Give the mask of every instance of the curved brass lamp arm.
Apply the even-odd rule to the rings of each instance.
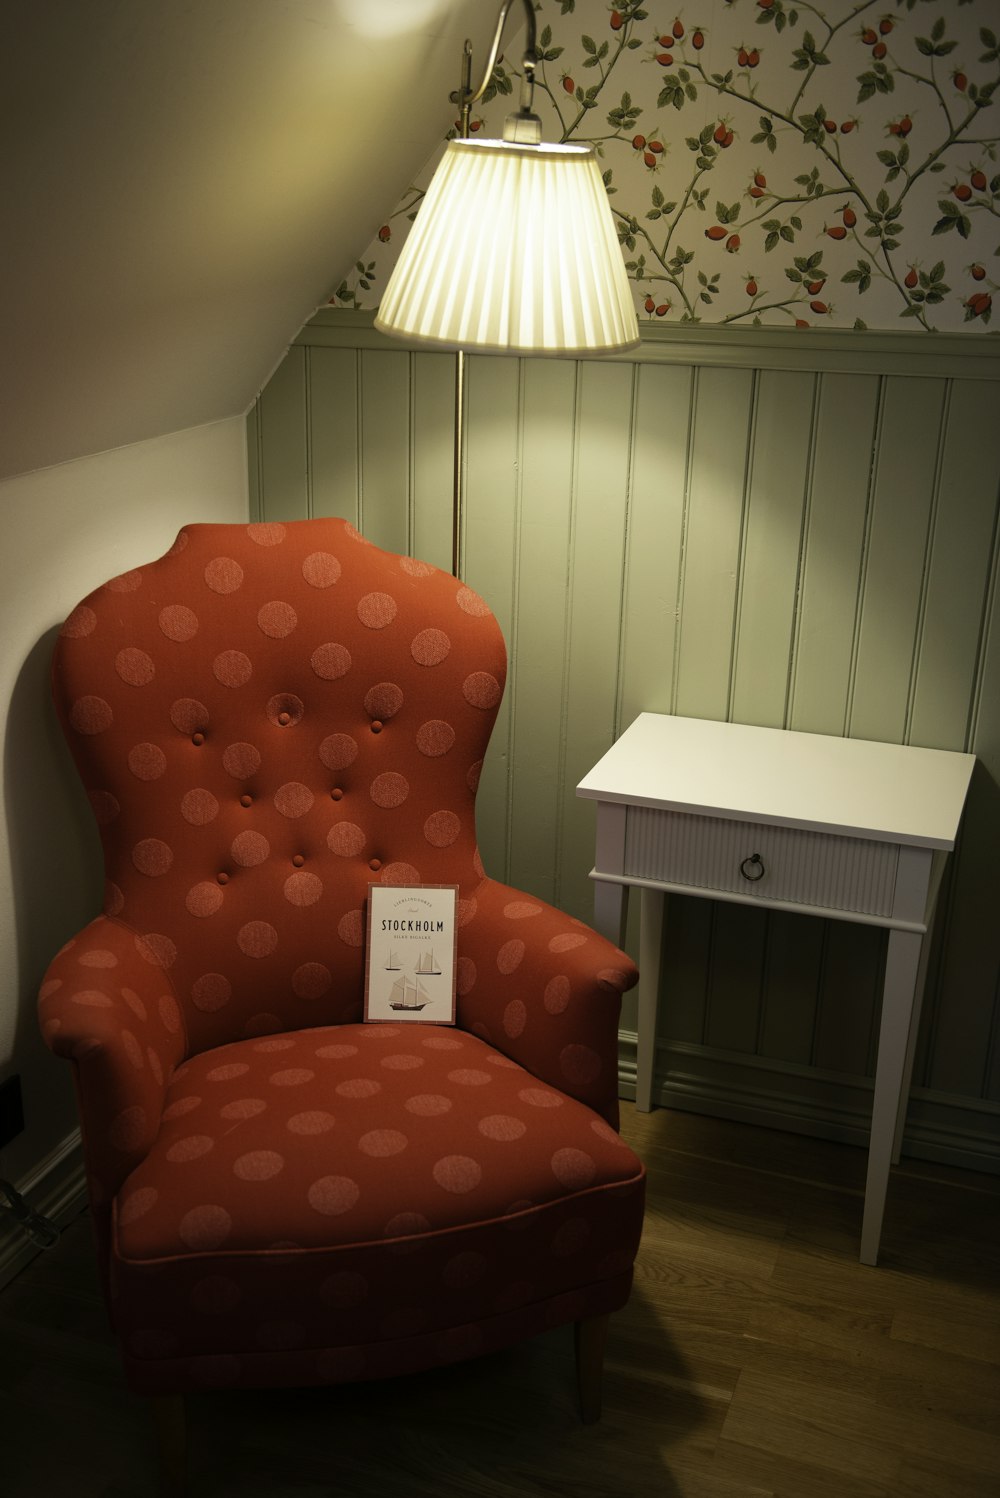
[[[461,107],[461,136],[467,138],[469,131],[469,116],[471,108],[484,94],[491,78],[499,54],[504,26],[515,0],[503,0],[500,10],[487,62],[480,83],[474,91],[471,87],[471,42],[466,40],[463,55],[463,71],[460,89],[452,98]],[[534,83],[534,73],[537,65],[536,20],[532,0],[523,0],[527,21],[527,35],[523,61],[523,74],[520,107],[521,114],[530,113]]]

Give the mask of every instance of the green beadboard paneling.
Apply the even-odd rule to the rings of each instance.
[[[260,409],[259,403],[255,403],[247,414],[246,422],[248,495],[248,514],[251,522],[259,522],[263,516],[262,503]]]
[[[703,1043],[713,1048],[752,1053],[757,1049],[758,1031],[762,1000],[767,912],[738,904],[719,903],[716,909],[711,949],[706,1011],[703,1029]]]
[[[578,917],[591,913],[592,895],[587,874],[593,863],[594,806],[585,806],[575,794],[575,786],[613,738],[617,725],[620,626],[633,422],[634,371],[627,366],[581,362],[576,416],[575,499],[567,579],[570,592],[570,629],[565,670],[566,691],[563,748],[562,822],[557,855],[557,891],[559,902]]]
[[[667,897],[663,937],[660,1032],[664,1037],[691,1044],[703,1044],[712,936],[718,906],[707,900],[672,895]]]
[[[487,869],[586,918],[592,906],[593,808],[575,797],[575,782],[639,710],[665,711],[973,750],[979,757],[965,822],[939,901],[915,1079],[941,1109],[952,1098],[966,1138],[969,1117],[981,1117],[983,1149],[994,1149],[1000,1084],[1000,877],[1000,616],[998,544],[1000,361],[989,340],[863,336],[722,329],[651,331],[634,359],[530,361],[469,357],[466,411],[466,578],[495,609],[512,655],[509,685],[481,783],[478,828]],[[373,333],[365,314],[323,314],[305,329],[258,403],[247,428],[259,515],[268,520],[325,512],[357,520],[374,541],[449,565],[454,361],[447,355],[405,350]],[[692,1057],[740,1054],[766,1078],[782,1066],[796,1068],[796,1091],[808,1094],[805,1067],[815,1067],[823,1117],[838,1074],[848,1096],[872,1067],[886,939],[880,930],[673,897],[665,921],[661,1038]]]
[[[921,600],[925,579],[928,533],[936,492],[945,386],[944,381],[914,381],[892,376],[884,384],[874,484],[848,732],[854,737],[896,743],[905,742]]]
[[[753,439],[737,611],[730,717],[737,722],[773,727],[786,727],[791,647],[794,633],[803,527],[807,496],[816,380],[788,373],[764,371],[758,376],[753,417]]]
[[[413,555],[450,572],[452,562],[452,511],[454,472],[454,428],[455,382],[454,359],[446,355],[434,353],[411,356],[411,419],[412,445],[411,529]]]
[[[358,370],[360,355],[353,350],[314,348],[309,350],[310,497],[312,515],[341,518],[360,525],[359,390]]]
[[[965,750],[971,726],[970,706],[976,674],[977,644],[982,628],[1000,480],[1000,406],[995,385],[970,381],[950,391],[937,505],[930,548],[925,604],[918,647],[909,741],[929,747]]]
[[[627,543],[627,583],[622,602],[622,648],[620,722],[624,726],[641,711],[670,712],[673,708],[674,662],[678,644],[679,596],[687,496],[689,441],[691,428],[693,371],[684,367],[644,366],[638,367],[631,497]]]
[[[465,579],[491,605],[507,642],[510,663],[516,660],[515,563],[518,530],[520,453],[521,367],[518,360],[479,358],[467,359],[466,410],[469,439],[466,457]],[[484,767],[477,803],[477,827],[485,867],[495,877],[506,879],[508,871],[512,690],[506,690]]]
[[[876,1018],[880,1005],[887,933],[877,928],[857,926],[832,921],[826,923],[824,958],[812,1062],[820,1070],[851,1075],[871,1075]]]
[[[360,383],[360,423],[361,485],[360,526],[367,538],[380,547],[400,553],[409,552],[410,480],[410,356],[404,352],[367,352],[362,355]]]
[[[550,901],[556,899],[556,864],[552,854],[558,840],[563,789],[562,761],[565,670],[569,632],[568,558],[573,514],[575,463],[575,414],[579,373],[570,361],[527,361],[523,367],[522,505],[517,560],[517,653],[512,662],[512,761],[509,877],[512,883]]]
[[[808,1064],[813,1051],[824,945],[825,924],[821,919],[773,911],[769,913],[765,955],[765,967],[757,1049],[767,1057],[798,1064]]]
[[[854,625],[862,574],[874,439],[879,407],[880,381],[877,377],[823,373],[819,378],[819,393],[796,637],[792,669],[789,728],[840,736],[846,732],[854,641]]]
[[[275,372],[258,401],[260,495],[265,519],[275,521],[305,517],[308,512],[309,449],[306,410],[306,378],[307,354],[303,348],[293,348]]]
[[[711,369],[698,371],[690,459],[689,503],[686,525],[675,699],[675,710],[679,715],[724,721],[729,715],[736,595],[741,552],[754,377],[751,372]]]

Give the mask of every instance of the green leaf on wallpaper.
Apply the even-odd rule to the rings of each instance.
[[[586,52],[593,54],[597,54],[597,45],[592,37],[584,33],[581,37],[581,44]]]
[[[968,238],[971,226],[968,218],[963,214],[957,205],[946,199],[938,201],[938,207],[942,216],[935,224],[932,230],[933,235],[945,233],[955,228],[962,238]]]
[[[561,15],[566,15],[566,14],[575,12],[575,0],[562,0],[561,7]]]
[[[793,69],[803,71],[811,67],[828,65],[830,60],[817,46],[815,39],[810,32],[806,31],[803,35],[801,47],[795,49],[793,55],[795,60],[791,65]]]
[[[980,63],[988,63],[1000,57],[1000,44],[995,34],[988,28],[982,27],[979,34],[982,44],[987,49],[979,58]]]
[[[633,50],[641,46],[642,44],[639,38],[633,38],[628,41],[626,45],[628,49]]]
[[[939,17],[935,22],[932,28],[931,35],[933,41],[938,42],[943,38],[945,30],[945,22],[943,17]]]
[[[856,331],[867,331],[867,324],[859,318],[856,318],[853,325],[853,329]]]
[[[841,282],[849,284],[856,284],[860,294],[866,292],[870,287],[872,279],[872,268],[869,262],[863,259],[859,259],[855,268],[847,272],[841,278]]]

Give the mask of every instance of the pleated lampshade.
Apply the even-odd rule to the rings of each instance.
[[[627,350],[640,342],[633,300],[598,163],[591,148],[564,144],[522,145],[501,140],[451,141],[429,187],[382,298],[374,325],[385,332],[441,347],[512,353],[565,354]]]

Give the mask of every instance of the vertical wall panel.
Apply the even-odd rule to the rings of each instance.
[[[928,1085],[942,1091],[976,1096],[982,1092],[1000,1102],[995,1056],[990,1061],[1000,1019],[996,1005],[997,984],[1000,979],[1000,945],[997,934],[1000,917],[1000,674],[1000,598],[997,593],[997,558],[994,552],[993,594],[982,664],[982,694],[975,720],[974,747],[981,758],[975,769],[964,819],[959,853],[953,875],[954,889],[933,1023],[933,1049],[927,1068]],[[987,994],[994,995],[994,1006],[983,1000]]]
[[[822,1070],[850,1075],[865,1075],[869,1070],[874,1024],[880,997],[886,935],[876,927],[851,926],[845,923],[831,921],[826,924],[826,945],[812,1061]]]
[[[293,348],[272,377],[258,402],[261,499],[266,519],[280,521],[306,517],[308,511],[308,453],[306,399],[306,349]]]
[[[786,727],[789,667],[798,589],[800,549],[811,443],[815,377],[765,370],[758,377],[754,415],[752,453],[742,571],[740,582],[732,697],[729,715],[733,721],[772,727]]]
[[[751,1053],[756,1051],[760,1009],[765,948],[766,912],[744,905],[720,903],[716,906],[712,943],[706,1014],[703,1039],[712,1048]]]
[[[804,1065],[810,1062],[813,1049],[824,948],[824,922],[816,918],[771,911],[769,916],[762,1004],[759,1032],[759,1051],[768,1057]]]
[[[976,646],[982,626],[1000,484],[1000,425],[996,388],[985,382],[963,381],[952,387],[929,569],[925,610],[921,625],[917,672],[908,741],[930,747],[965,750],[977,661]]]
[[[736,590],[742,538],[743,508],[753,377],[748,371],[704,368],[698,371],[691,462],[689,511],[685,547],[675,710],[679,715],[724,720],[728,717]]]
[[[895,743],[905,739],[924,573],[926,549],[938,464],[944,382],[931,379],[916,380],[892,377],[885,382],[878,455],[849,726],[850,736]]]
[[[628,498],[632,433],[633,370],[628,366],[581,360],[577,414],[576,493],[570,558],[571,626],[566,665],[566,707],[564,725],[561,835],[557,851],[557,900],[576,916],[588,918],[592,911],[592,893],[588,873],[593,864],[594,804],[580,801],[574,787],[614,738],[618,695],[619,646],[626,516]]]
[[[569,601],[567,581],[575,469],[575,413],[578,379],[576,364],[567,360],[525,362],[523,380],[522,500],[518,553],[517,653],[512,662],[512,779],[509,876],[512,883],[549,900],[554,899],[562,785],[562,750]]]
[[[316,516],[337,516],[360,526],[359,392],[358,387],[359,354],[353,350],[317,348],[309,350],[309,414],[311,466],[310,481],[311,513]]]
[[[361,502],[360,506],[361,526],[366,537],[380,547],[404,554],[409,551],[410,475],[410,356],[403,352],[364,351],[361,363],[360,408]]]
[[[858,602],[880,381],[874,376],[822,374],[820,380],[807,529],[805,539],[798,624],[793,665],[789,728],[841,736],[846,732],[856,610]]]
[[[642,366],[638,368],[631,505],[628,524],[627,585],[623,599],[620,725],[624,729],[640,711],[671,712],[673,700],[673,667],[678,631],[680,574],[686,506],[693,370],[683,367]]]
[[[412,455],[411,531],[412,555],[448,571],[452,568],[452,522],[454,443],[455,355],[422,352],[411,355]]]
[[[488,601],[500,624],[512,660],[516,650],[515,573],[519,495],[519,464],[520,360],[476,357],[467,360],[467,428],[465,581]],[[477,803],[477,826],[484,864],[493,877],[507,878],[512,692],[507,688],[483,771]]]

